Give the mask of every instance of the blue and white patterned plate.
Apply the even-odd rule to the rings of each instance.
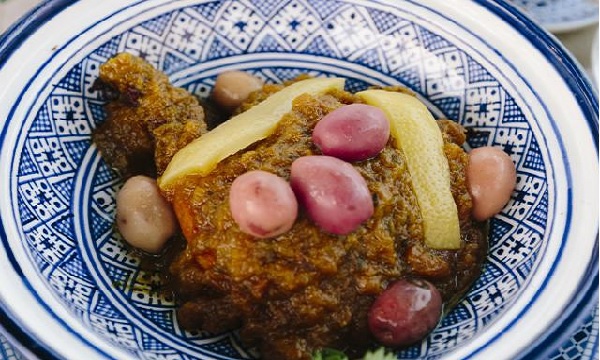
[[[22,359],[22,355],[14,348],[4,336],[0,334],[0,360],[20,360]]]
[[[100,158],[89,133],[104,120],[103,98],[90,89],[101,63],[121,50],[139,55],[167,73],[175,84],[204,97],[220,71],[233,68],[247,70],[270,81],[282,81],[300,73],[347,77],[349,90],[359,90],[371,84],[404,84],[418,93],[436,115],[453,118],[476,131],[469,144],[502,146],[518,166],[518,187],[506,208],[491,222],[490,249],[484,273],[466,297],[424,342],[398,353],[400,358],[547,358],[578,329],[597,303],[598,279],[598,101],[587,79],[562,47],[526,17],[501,2],[456,0],[449,4],[435,0],[340,0],[226,0],[220,1],[166,0],[57,0],[44,3],[0,40],[0,192],[2,199],[0,210],[0,319],[6,331],[31,352],[43,358],[242,359],[254,356],[233,333],[183,332],[174,316],[174,302],[156,291],[157,275],[139,271],[138,261],[113,231],[114,194],[122,182]]]
[[[598,22],[599,10],[599,5],[598,0],[507,0],[521,9],[549,31],[556,33],[561,33],[578,29]]]

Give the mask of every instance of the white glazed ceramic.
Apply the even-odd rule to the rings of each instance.
[[[158,278],[139,271],[137,258],[128,252],[112,229],[115,193],[121,180],[107,167],[90,141],[90,133],[104,118],[103,99],[90,89],[101,63],[121,50],[139,55],[167,73],[174,83],[205,97],[219,72],[231,68],[249,71],[271,81],[280,81],[304,72],[318,76],[347,76],[349,90],[358,90],[372,84],[404,84],[418,93],[436,115],[453,118],[475,131],[469,146],[500,145],[518,165],[518,187],[506,208],[491,222],[489,254],[483,274],[461,304],[448,315],[426,341],[398,353],[399,358],[474,358],[485,359],[546,357],[579,327],[597,302],[598,260],[598,102],[589,82],[560,45],[526,17],[500,2],[456,0],[448,3],[435,0],[411,1],[240,0],[218,1],[149,0],[137,1],[56,0],[45,3],[0,40],[0,191],[2,195],[0,245],[0,321],[10,336],[39,357],[78,359],[114,358],[167,359],[211,358],[252,358],[252,352],[242,347],[235,333],[216,334],[184,332],[175,322],[173,301],[152,290]]]
[[[507,0],[529,15],[536,21],[549,31],[556,33],[562,33],[576,30],[581,28],[598,22],[598,17],[599,11],[598,0]]]

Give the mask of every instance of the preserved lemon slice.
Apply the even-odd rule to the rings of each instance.
[[[165,190],[178,179],[189,174],[205,175],[211,172],[220,161],[258,141],[263,139],[272,134],[283,115],[291,111],[293,99],[302,94],[319,95],[335,89],[343,90],[345,80],[341,78],[314,78],[300,81],[286,87],[268,98],[259,104],[223,123],[214,129],[195,140],[177,152],[162,175],[158,180],[158,184],[161,189]]]
[[[435,120],[424,104],[412,95],[381,90],[367,90],[356,94],[368,104],[378,107],[384,111],[390,122],[391,133],[395,140],[396,146],[404,152],[412,179],[414,191],[422,214],[424,231],[425,243],[428,247],[435,249],[458,249],[460,245],[460,232],[457,208],[451,192],[449,166],[443,150],[443,141],[441,132]]]

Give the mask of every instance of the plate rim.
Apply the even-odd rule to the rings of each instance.
[[[578,95],[578,104],[588,122],[588,129],[595,141],[596,158],[598,158],[599,148],[599,141],[598,95],[585,71],[572,55],[557,39],[532,19],[506,0],[473,0],[487,8],[529,39],[532,45],[545,55],[566,82],[572,93]],[[545,331],[541,337],[529,347],[527,351],[521,353],[518,359],[536,358],[541,355],[548,355],[568,338],[576,327],[591,311],[598,302],[599,296],[598,288],[599,278],[598,250],[599,244],[599,231],[596,227],[596,236],[594,246],[594,254],[587,268],[588,277],[581,279],[577,287],[586,291],[575,295],[576,301],[572,302],[563,312],[561,318],[554,322],[553,326]]]

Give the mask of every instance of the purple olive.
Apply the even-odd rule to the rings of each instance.
[[[376,107],[364,104],[351,104],[339,108],[328,114],[319,121],[313,130],[312,139],[315,144],[323,154],[339,158],[348,161],[359,161],[374,157],[384,148],[390,135],[390,124],[382,110]]]
[[[373,201],[365,180],[351,164],[336,158],[328,156],[307,156],[298,158],[292,163],[290,183],[300,203],[304,206],[309,217],[320,227],[327,232],[339,235],[345,235],[355,230],[374,213]]]
[[[425,338],[436,326],[441,318],[442,310],[442,299],[438,290],[427,281],[414,279],[402,279],[395,282],[380,294],[372,305],[368,314],[368,324],[371,332],[378,342],[385,346],[396,347],[410,345]]]
[[[501,148],[486,146],[471,150],[469,154],[469,163],[467,168],[468,190],[472,197],[473,203],[472,216],[479,221],[483,221],[499,213],[509,200],[516,186],[516,168],[510,156],[504,152]]]
[[[256,170],[245,173],[234,180],[231,186],[229,199],[232,216],[243,232],[261,238],[273,237],[289,231],[292,227],[297,216],[298,206],[295,196],[288,182],[274,174],[264,171]]]

